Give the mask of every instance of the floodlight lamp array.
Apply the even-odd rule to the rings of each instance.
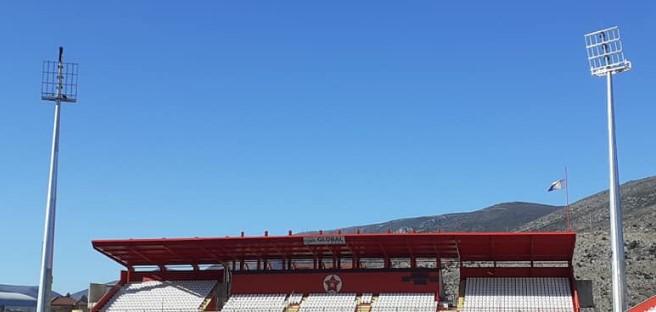
[[[586,48],[591,74],[597,76],[604,76],[608,73],[616,73],[631,70],[631,62],[626,59],[623,52],[623,48],[620,35],[619,28],[616,26],[593,32],[585,35]]]
[[[53,61],[44,61],[42,67],[41,98],[47,101],[56,101],[73,103],[77,101],[78,71],[78,63],[61,63]]]

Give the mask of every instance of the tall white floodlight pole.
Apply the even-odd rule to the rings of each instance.
[[[57,173],[59,142],[60,116],[61,102],[76,102],[77,92],[77,64],[63,62],[63,48],[59,47],[59,57],[57,62],[47,61],[43,63],[41,91],[41,96],[42,100],[51,101],[55,101],[54,119],[48,186],[47,202],[45,218],[44,236],[43,240],[41,270],[37,302],[37,312],[49,312],[52,281],[55,223],[56,202],[57,188]]]
[[[618,175],[617,152],[615,137],[615,128],[613,94],[613,74],[631,70],[631,63],[625,59],[618,27],[612,27],[585,35],[586,46],[591,73],[595,76],[606,77],[607,89],[608,146],[609,156],[609,166],[610,176],[609,180],[610,226],[611,231],[613,308],[613,312],[624,312],[627,308],[626,296],[624,243],[622,217],[620,189]]]

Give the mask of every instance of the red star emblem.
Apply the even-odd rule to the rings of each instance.
[[[336,275],[332,274],[334,275],[329,275],[325,277],[323,282],[324,284],[324,288],[326,292],[333,293],[339,292],[341,290],[342,282],[340,277]]]

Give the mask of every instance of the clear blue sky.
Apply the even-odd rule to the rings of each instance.
[[[330,228],[383,221],[394,218],[474,210],[507,200],[562,204],[565,196],[544,191],[569,166],[572,200],[607,188],[606,130],[604,80],[589,76],[582,34],[606,26],[621,25],[627,55],[636,69],[616,78],[616,91],[620,173],[622,182],[656,174],[656,146],[654,139],[656,68],[655,52],[656,4],[652,1],[376,1],[6,1],[0,4],[0,89],[3,95],[0,122],[0,244],[3,248],[0,283],[38,284],[53,106],[39,100],[41,60],[55,59],[58,45],[65,46],[65,60],[80,63],[80,102],[63,108],[54,289],[61,292],[81,290],[91,281],[116,280],[120,267],[91,249],[92,238],[214,236],[287,232]]]

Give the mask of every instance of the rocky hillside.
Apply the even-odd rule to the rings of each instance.
[[[656,295],[656,231],[654,227],[656,223],[656,176],[626,183],[621,186],[623,220],[625,236],[626,269],[629,304],[634,305],[651,296]],[[593,280],[595,295],[595,302],[599,311],[610,311],[611,281],[609,227],[609,208],[608,192],[604,191],[583,199],[571,205],[572,222],[574,229],[578,232],[577,243],[574,260],[577,278]],[[562,211],[557,211],[526,224],[517,229],[522,231],[547,230],[560,230],[564,224]]]
[[[529,222],[550,214],[558,210],[563,207],[532,203],[520,202],[512,202],[499,204],[489,207],[471,212],[419,217],[413,218],[399,219],[377,224],[348,227],[339,230],[346,233],[354,232],[358,229],[364,233],[372,233],[392,231],[393,232],[406,232],[415,231],[419,232],[442,231],[476,231],[480,232],[493,231],[506,231],[513,230]]]
[[[574,258],[575,271],[577,279],[592,280],[597,311],[611,311],[611,277],[610,256],[611,258],[609,235],[607,231],[596,231],[579,233]],[[656,294],[656,232],[652,228],[649,232],[627,231],[625,235],[626,272],[629,304],[631,307]]]
[[[652,228],[656,222],[656,188],[656,176],[639,180],[627,182],[621,186],[622,203],[624,224],[627,231],[641,231],[647,228]],[[578,232],[598,231],[609,227],[609,207],[608,191],[604,191],[585,198],[572,204],[570,208],[573,228]],[[564,215],[562,211],[558,211],[539,218],[517,228],[520,231],[548,231],[564,229]]]

